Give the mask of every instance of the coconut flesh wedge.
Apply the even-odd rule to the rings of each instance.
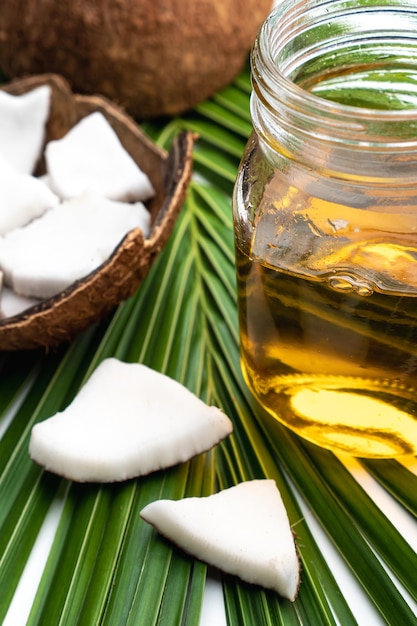
[[[114,358],[104,360],[97,368],[72,402],[65,410],[34,426],[30,438],[29,453],[33,461],[55,473],[78,482],[108,482],[121,481],[175,465],[209,449],[232,432],[231,420],[217,408],[208,406],[180,383],[141,364],[125,363]]]
[[[0,153],[11,166],[17,171],[24,174],[32,174],[40,157],[46,132],[46,126],[50,110],[51,90],[50,85],[40,85],[29,92],[21,95],[13,95],[0,90]]]
[[[14,230],[0,240],[0,266],[3,270],[5,283],[18,294],[28,297],[44,299],[52,297],[96,269],[105,261],[130,230],[140,228],[146,237],[149,232],[150,215],[143,204],[139,202],[133,204],[108,200],[94,193],[87,193],[82,196],[67,201],[46,213],[23,228]]]
[[[92,191],[110,199],[129,202],[149,199],[155,192],[148,178],[122,145],[115,132],[101,112],[94,112],[81,120],[62,138],[48,143],[45,150],[45,157],[49,183],[59,198],[68,199]]]
[[[274,480],[265,479],[244,482],[207,497],[192,497],[179,500],[158,500],[147,505],[140,514],[143,519],[155,527],[157,531],[189,554],[227,573],[235,575],[244,581],[274,590],[283,597],[293,601],[297,594],[300,581],[299,562],[294,539],[285,507]]]
[[[3,285],[0,294],[0,319],[6,318],[17,315],[30,308],[39,304],[40,303],[39,299],[25,297],[17,294]]]
[[[17,228],[24,226],[34,219],[44,214],[43,213],[59,204],[60,200],[42,180],[31,175],[19,173],[8,163],[4,157],[0,153],[0,236],[5,234]]]

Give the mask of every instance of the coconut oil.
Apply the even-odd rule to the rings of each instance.
[[[268,413],[299,434],[320,446],[364,457],[393,457],[417,453],[417,9],[413,2],[382,4],[363,0],[283,1],[261,28],[252,53],[253,90],[251,108],[254,131],[248,143],[236,181],[234,197],[234,215],[242,369],[249,388]]]

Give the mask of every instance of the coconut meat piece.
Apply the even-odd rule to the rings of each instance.
[[[51,89],[48,85],[42,85],[22,95],[13,95],[0,90],[0,153],[13,168],[24,174],[33,174],[36,165],[41,155],[45,137],[46,125],[50,111]]]
[[[47,173],[51,187],[61,198],[66,199],[78,196],[88,191],[93,191],[113,200],[128,201],[145,201],[154,195],[154,189],[149,179],[122,145],[117,135],[102,113],[94,112],[81,120],[61,139],[50,141],[45,148],[45,156]]]
[[[10,289],[4,286],[0,295],[0,319],[8,318],[20,314],[26,310],[40,303],[42,301],[38,299],[24,297],[17,294]]]
[[[138,202],[133,204],[108,200],[92,193],[88,193],[78,198],[64,202],[22,228],[17,229],[0,238],[0,267],[4,274],[5,283],[17,293],[28,297],[45,299],[53,296],[96,269],[109,257],[127,233],[134,228],[141,228],[145,237],[149,234],[150,214],[142,203]]]
[[[58,205],[61,201],[42,180],[31,175],[19,173],[8,163],[4,157],[0,153],[0,235],[3,235],[10,231],[25,225],[35,218],[39,217],[46,211]]]
[[[159,500],[149,503],[140,513],[141,517],[156,528],[160,533],[189,554],[227,573],[235,575],[245,581],[274,590],[284,597],[294,601],[297,594],[300,581],[298,556],[286,509],[274,480],[263,479],[244,482],[207,497],[193,497],[176,500]]]
[[[179,382],[142,364],[121,362],[113,357],[101,362],[69,406],[63,411],[34,426],[31,433],[29,452],[33,460],[50,471],[75,481],[102,482],[121,481],[175,465],[211,448],[233,431],[231,421],[220,409],[208,406]]]

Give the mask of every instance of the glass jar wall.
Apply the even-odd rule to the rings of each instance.
[[[235,183],[234,214],[242,370],[250,389],[269,414],[315,444],[363,457],[391,457],[417,453],[417,7],[414,2],[378,2],[370,0],[284,0],[262,26],[251,56],[253,87],[251,109],[254,131],[248,143]]]

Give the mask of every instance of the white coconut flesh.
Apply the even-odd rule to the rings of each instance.
[[[4,276],[4,282],[15,294],[6,293],[0,314],[4,318],[8,310],[16,314],[27,307],[21,297],[39,300],[48,299],[94,271],[107,260],[129,231],[140,227],[145,238],[149,235],[151,216],[142,203],[154,195],[154,189],[148,177],[138,166],[123,146],[110,124],[100,112],[93,113],[81,120],[62,139],[49,142],[44,155],[47,169],[45,175],[39,178],[32,175],[43,149],[46,125],[50,110],[51,88],[43,85],[23,95],[12,96],[0,90],[0,268]]]
[[[177,500],[158,500],[147,505],[140,513],[141,517],[163,535],[189,554],[227,573],[235,575],[244,581],[274,590],[283,597],[294,600],[297,594],[300,581],[299,564],[294,538],[284,503],[274,480],[265,479],[244,482],[207,497],[194,497]]]
[[[124,148],[112,127],[100,112],[94,112],[81,120],[61,139],[48,142],[45,151],[46,165],[50,184],[55,193],[64,199],[75,197],[89,191],[93,191],[113,200],[130,201],[145,201],[154,195],[154,190],[148,178]]]
[[[10,231],[28,224],[32,220],[41,215],[46,211],[58,205],[61,201],[56,194],[54,194],[44,181],[31,175],[19,173],[9,164],[4,157],[0,153],[0,235],[3,235]]]
[[[23,174],[32,174],[41,154],[45,136],[46,125],[50,110],[51,90],[50,86],[45,85],[34,89],[23,95],[15,96],[0,90],[0,153],[14,169]]]
[[[4,282],[17,293],[28,297],[44,299],[51,297],[96,269],[108,258],[127,233],[134,228],[140,228],[146,237],[149,232],[150,222],[150,214],[142,203],[138,202],[133,204],[108,200],[96,194],[88,193],[80,197],[69,200],[48,211],[26,226],[12,231],[0,239],[0,267],[4,274]]]
[[[21,314],[29,308],[38,304],[42,301],[34,298],[28,298],[17,294],[7,287],[3,286],[0,293],[0,319],[4,319],[10,317]]]
[[[232,432],[232,424],[228,417],[218,408],[208,406],[184,386],[173,379],[141,364],[123,362],[113,358],[104,360],[96,369],[69,406],[63,411],[34,426],[31,433],[29,452],[32,460],[54,473],[79,482],[108,482],[121,481],[175,465],[209,449]]]

